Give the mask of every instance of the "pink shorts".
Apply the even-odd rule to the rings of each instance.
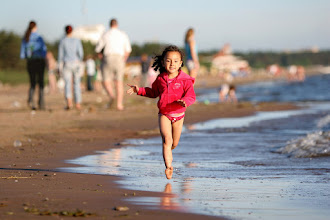
[[[180,113],[178,114],[160,114],[158,115],[163,115],[167,117],[171,122],[172,124],[176,122],[177,121],[181,120],[183,117],[184,119],[185,113],[180,114]]]

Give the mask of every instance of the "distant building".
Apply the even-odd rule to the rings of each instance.
[[[89,41],[93,44],[96,44],[102,35],[105,31],[105,26],[101,24],[96,24],[98,25],[80,26],[75,28],[73,32],[73,37],[79,38],[81,40],[85,41]]]

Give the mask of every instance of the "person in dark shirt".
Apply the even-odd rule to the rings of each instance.
[[[35,21],[30,21],[28,27],[22,40],[21,46],[20,57],[22,59],[27,59],[27,70],[29,74],[30,84],[28,95],[28,105],[32,110],[36,110],[35,103],[34,105],[33,98],[35,89],[37,82],[39,86],[39,102],[38,100],[39,109],[43,110],[45,109],[44,94],[43,90],[44,88],[44,75],[46,64],[46,59],[47,48],[42,37],[37,33],[37,25]]]

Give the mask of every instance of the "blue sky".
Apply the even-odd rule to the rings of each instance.
[[[22,35],[31,19],[37,21],[39,33],[49,42],[59,39],[63,36],[63,29],[65,25],[70,24],[74,26],[97,24],[104,24],[108,28],[109,19],[114,17],[118,19],[120,28],[128,34],[132,43],[141,44],[145,42],[155,41],[174,44],[182,47],[185,31],[192,26],[196,32],[196,39],[199,50],[220,49],[226,42],[230,43],[233,49],[242,51],[263,50],[296,50],[310,48],[316,46],[321,49],[330,49],[330,0],[232,0],[228,1],[222,0],[167,0],[163,1],[151,0],[61,0],[2,0],[0,10],[0,30],[9,30]]]

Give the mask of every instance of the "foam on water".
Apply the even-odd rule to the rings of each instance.
[[[287,154],[291,156],[298,157],[315,157],[330,156],[330,134],[329,130],[328,132],[318,131],[320,132],[311,133],[309,134],[305,137],[292,140],[284,147],[277,150],[276,152]]]

